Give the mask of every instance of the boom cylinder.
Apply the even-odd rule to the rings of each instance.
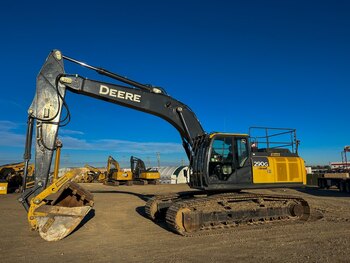
[[[27,125],[27,129],[25,146],[24,159],[25,164],[24,169],[24,173],[22,181],[22,190],[23,192],[26,188],[26,185],[28,173],[29,162],[31,158],[31,150],[33,131],[33,119],[30,115],[28,118]]]

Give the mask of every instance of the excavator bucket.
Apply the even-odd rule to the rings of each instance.
[[[42,238],[48,241],[56,241],[62,239],[71,233],[82,221],[92,208],[93,204],[93,195],[88,191],[76,183],[66,179],[68,177],[64,176],[49,186],[42,192],[31,200],[31,204],[28,213],[28,219],[33,229],[37,230]]]

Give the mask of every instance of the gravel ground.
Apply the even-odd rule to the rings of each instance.
[[[0,262],[169,262],[307,262],[350,262],[350,195],[340,193],[336,190],[292,189],[255,190],[252,192],[285,194],[301,196],[309,202],[311,209],[311,217],[309,221],[301,223],[281,223],[251,226],[240,226],[224,234],[193,237],[183,237],[167,230],[163,225],[154,223],[144,217],[144,206],[146,201],[155,194],[159,194],[189,190],[187,185],[106,186],[101,184],[83,184],[94,194],[95,200],[94,211],[90,213],[82,226],[63,240],[56,242],[48,242],[41,239],[38,233],[29,230],[25,211],[17,201],[19,194],[0,195],[0,216],[2,224],[0,244]]]

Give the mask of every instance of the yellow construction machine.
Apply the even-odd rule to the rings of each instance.
[[[87,168],[83,167],[84,168],[72,168],[72,170],[76,170],[77,174],[77,176],[72,179],[74,182],[79,183],[90,183],[94,182],[94,178],[93,174],[91,174]]]
[[[82,168],[74,168],[81,171],[73,180],[74,182],[81,183],[103,182],[106,180],[106,172],[101,170],[101,169],[95,167],[88,164],[87,164]]]
[[[37,230],[45,240],[59,240],[71,233],[93,206],[93,196],[88,191],[71,181],[73,174],[67,174],[53,182],[48,181],[53,153],[61,150],[57,141],[58,129],[69,120],[69,111],[65,98],[66,90],[155,115],[167,121],[179,132],[183,146],[189,159],[189,186],[197,191],[154,197],[146,204],[145,212],[152,219],[162,219],[164,214],[166,224],[171,230],[182,235],[192,235],[221,231],[238,225],[261,224],[268,222],[281,222],[304,221],[309,218],[310,208],[307,202],[299,197],[270,194],[268,195],[241,191],[248,189],[283,187],[299,187],[306,184],[306,173],[303,159],[298,156],[298,142],[295,129],[280,129],[281,131],[266,128],[262,129],[266,140],[263,144],[259,135],[255,137],[245,133],[225,133],[217,132],[207,133],[202,127],[194,112],[185,104],[168,95],[163,88],[142,84],[101,68],[95,67],[63,55],[59,50],[54,50],[48,56],[37,77],[36,93],[28,112],[28,124],[24,158],[25,162],[24,174],[27,181],[29,164],[31,157],[32,138],[35,137],[35,185],[30,188],[24,187],[20,201],[28,212],[28,219],[32,228]],[[95,71],[102,75],[128,85],[109,83],[82,77],[75,73],[69,74],[64,71],[64,61],[68,61]],[[287,134],[289,141],[272,141],[277,135]],[[209,110],[213,110],[210,101],[204,104]],[[232,96],[243,96],[232,91]],[[54,169],[58,169],[57,156]],[[259,140],[259,148],[253,147]],[[63,111],[68,115],[61,117]],[[32,136],[34,126],[36,134]]]
[[[140,159],[136,157],[132,156],[131,155],[130,162],[131,166],[131,170],[133,177],[134,183],[137,184],[144,184],[142,185],[149,184],[159,184],[160,174],[157,168],[146,168],[145,163]]]
[[[8,188],[7,192],[12,192],[16,191],[22,186],[24,171],[25,163],[23,162],[18,162],[20,163],[16,163],[1,165],[0,168],[0,181],[5,182],[9,183],[8,184],[7,188]],[[34,164],[30,164],[29,166],[28,164],[28,178],[27,183],[29,184],[33,183],[33,178],[32,178],[34,171]]]
[[[88,164],[87,163],[84,167],[87,169],[88,169],[86,173],[90,176],[92,177],[94,182],[103,182],[106,178],[106,172],[104,172],[100,169],[95,167]]]
[[[120,166],[118,162],[111,156],[108,157],[107,165],[106,178],[105,176],[104,184],[111,185],[119,185],[123,184],[128,185],[132,185],[133,183],[133,176],[131,171],[126,171],[120,168]]]
[[[86,165],[82,168],[73,168],[82,171],[72,180],[78,183],[87,183],[100,182],[104,182],[106,178],[106,172],[101,170],[101,169],[94,167],[88,164],[84,164]]]

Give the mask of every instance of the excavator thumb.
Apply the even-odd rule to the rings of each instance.
[[[62,239],[71,233],[81,222],[91,209],[93,205],[93,196],[90,192],[71,180],[77,175],[73,171],[67,173],[62,177],[55,181],[39,194],[33,198],[32,198],[28,212],[28,220],[33,230],[37,230],[42,238],[48,241],[56,241]]]

